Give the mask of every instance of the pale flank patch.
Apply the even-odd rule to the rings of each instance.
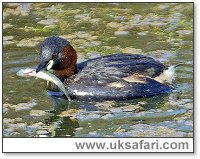
[[[170,67],[158,76],[153,79],[161,83],[167,83],[171,84],[172,83],[175,76],[174,77],[175,67],[174,66],[170,66]]]
[[[125,87],[125,84],[124,84],[120,82],[113,82],[107,85],[110,87],[121,88]]]
[[[155,74],[155,69],[152,67],[146,70],[149,74],[149,76],[151,76]]]
[[[78,96],[84,96],[91,95],[92,97],[93,93],[91,92],[87,92],[74,90],[74,93]]]
[[[146,81],[142,79],[142,78],[137,75],[133,75],[123,78],[125,81],[133,83],[146,83]]]

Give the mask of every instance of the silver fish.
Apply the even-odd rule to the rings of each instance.
[[[60,90],[63,91],[69,102],[70,100],[71,102],[71,99],[68,93],[66,92],[68,92],[65,87],[63,83],[60,80],[60,79],[53,74],[49,73],[51,72],[45,71],[43,70],[38,72],[37,74],[35,70],[36,69],[29,68],[25,68],[27,69],[22,69],[19,71],[17,73],[18,76],[27,77],[34,77],[49,81],[57,85]]]

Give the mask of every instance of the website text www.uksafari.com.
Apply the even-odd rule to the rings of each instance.
[[[127,142],[121,141],[120,139],[116,141],[106,142],[75,142],[75,146],[77,150],[164,150],[185,150],[189,149],[189,143],[184,141],[183,142],[179,141],[175,141],[169,142],[168,141],[164,142],[159,142],[159,140],[151,141],[153,142],[149,141],[141,140],[136,142],[132,142],[126,141]]]

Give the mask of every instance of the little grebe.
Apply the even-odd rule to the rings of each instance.
[[[84,62],[77,64],[77,54],[75,50],[68,41],[60,37],[56,36],[51,36],[44,40],[44,41],[41,45],[40,58],[40,62],[36,70],[38,72],[43,69],[49,70],[51,69],[56,76],[65,84],[68,89],[70,93],[71,98],[82,99],[105,100],[119,100],[137,98],[152,96],[160,94],[167,93],[171,92],[173,89],[169,82],[171,78],[172,67],[168,67],[150,57],[138,54],[117,54],[105,56],[100,57],[88,60]],[[48,87],[48,88],[52,95],[56,95],[56,89],[55,85],[51,84]],[[61,95],[60,91],[58,94]]]

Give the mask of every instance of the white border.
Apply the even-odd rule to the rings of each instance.
[[[4,138],[3,141],[3,152],[193,152],[193,138]],[[77,148],[76,143],[79,144],[85,144],[85,143],[95,145],[94,149],[92,148],[89,149],[84,145],[84,148]],[[106,145],[103,149],[101,147],[100,149],[96,147],[96,143],[102,143]],[[180,149],[175,149],[175,148],[180,142],[181,144]],[[137,143],[137,150],[135,146],[133,147],[132,143]],[[110,144],[111,142],[114,148],[110,149]],[[130,147],[126,147],[126,143],[129,143]],[[154,145],[153,148],[150,148],[152,144],[153,141]],[[182,143],[187,143],[188,145],[184,145],[184,149]],[[164,142],[166,144],[165,146],[166,150],[163,146]],[[172,144],[172,148],[170,148],[169,144]],[[158,145],[156,149],[156,144],[157,142],[159,146]]]

